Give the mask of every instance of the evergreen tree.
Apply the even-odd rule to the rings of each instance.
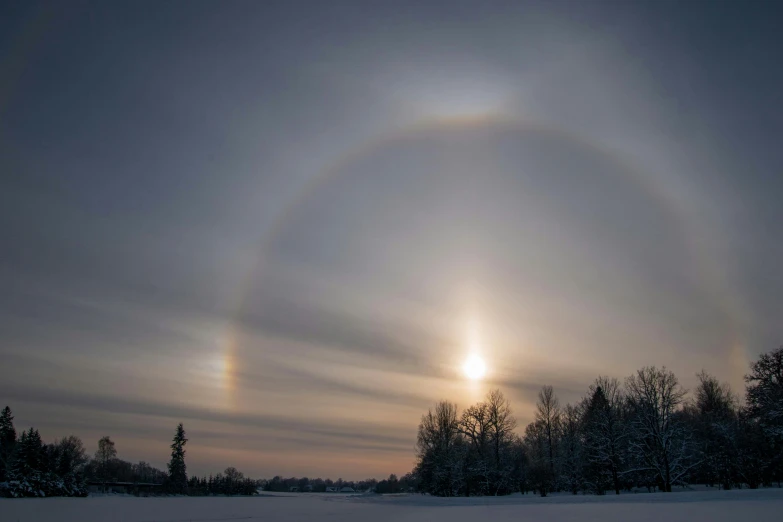
[[[188,440],[185,436],[184,426],[181,422],[177,427],[176,432],[171,445],[171,460],[168,466],[169,472],[169,480],[172,491],[176,493],[185,493],[187,489],[187,477],[185,459],[185,451],[184,447]]]
[[[27,480],[32,480],[38,474],[45,471],[44,448],[39,432],[32,427],[27,431],[23,432],[15,446],[10,475],[12,479],[20,481]]]
[[[607,477],[604,453],[605,445],[602,427],[603,414],[608,408],[608,402],[601,386],[597,386],[589,400],[585,414],[585,425],[586,475],[590,489],[596,494],[603,495],[609,486],[609,477]]]
[[[13,423],[14,418],[9,407],[7,405],[0,414],[0,482],[4,481],[7,479],[16,440],[16,432]]]
[[[627,436],[622,417],[621,405],[624,401],[618,380],[600,376],[590,388],[591,394],[587,400],[584,415],[586,466],[585,472],[588,478],[590,489],[597,494],[602,494],[611,487],[617,495],[621,492],[620,476]]]
[[[8,471],[8,478],[12,480],[21,480],[26,476],[27,472],[26,464],[27,460],[26,457],[28,445],[28,433],[23,430],[15,444],[13,453],[10,459]]]

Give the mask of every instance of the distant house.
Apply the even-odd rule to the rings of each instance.
[[[296,486],[293,486],[289,488],[289,492],[298,492],[299,490],[300,489]]]
[[[354,493],[355,491],[355,489],[351,487],[342,487],[340,490],[340,492],[347,493]]]
[[[338,492],[338,488],[336,487],[326,487],[326,492],[330,493],[333,492]]]
[[[305,486],[303,490],[305,492],[313,492],[313,485],[311,485],[309,484]]]

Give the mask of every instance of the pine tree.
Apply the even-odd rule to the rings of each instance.
[[[14,474],[16,479],[22,479],[31,477],[34,473],[43,471],[43,444],[38,431],[31,427],[28,431],[24,432],[20,438],[16,448],[14,460]]]
[[[177,427],[176,432],[171,447],[172,451],[171,456],[171,460],[168,466],[169,472],[169,480],[172,491],[176,493],[185,493],[187,490],[187,477],[185,459],[185,451],[184,447],[188,440],[185,436],[184,426],[181,422]]]
[[[13,423],[14,418],[9,407],[7,405],[0,414],[0,482],[5,481],[8,477],[8,472],[11,464],[11,460],[16,442],[16,432]]]
[[[607,456],[608,443],[605,431],[605,422],[609,408],[609,405],[602,387],[598,385],[589,400],[585,414],[585,427],[586,473],[591,491],[602,496],[608,488],[609,477],[607,475],[608,454]]]

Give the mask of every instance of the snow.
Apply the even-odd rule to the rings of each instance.
[[[530,495],[514,495],[506,497],[440,498],[416,495],[390,495],[290,494],[280,493],[250,497],[201,497],[140,498],[124,496],[109,496],[82,498],[16,499],[0,499],[0,522],[95,522],[111,520],[117,522],[178,522],[261,521],[290,522],[304,520],[359,522],[423,522],[427,521],[474,522],[478,519],[497,521],[609,522],[614,521],[650,522],[662,520],[669,522],[728,522],[748,519],[776,519],[783,508],[783,489],[772,488],[757,490],[711,491],[595,496],[561,494],[543,498]]]

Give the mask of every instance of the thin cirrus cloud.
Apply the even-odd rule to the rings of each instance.
[[[534,2],[466,3],[295,5],[290,3],[161,5],[153,13],[138,6],[89,3],[70,9],[44,2],[14,5],[0,23],[0,73],[0,222],[0,357],[0,397],[13,408],[19,427],[37,426],[47,440],[75,432],[90,446],[105,433],[117,440],[120,457],[163,465],[173,425],[182,420],[189,434],[188,470],[206,474],[233,464],[252,476],[291,474],[357,478],[409,471],[419,416],[435,401],[445,397],[466,406],[497,385],[510,397],[521,428],[531,420],[537,389],[552,383],[563,402],[578,400],[599,373],[622,377],[645,364],[668,365],[688,386],[703,367],[740,389],[748,359],[781,343],[774,319],[783,307],[779,263],[781,154],[775,136],[783,118],[776,99],[783,85],[772,4],[749,13],[738,7],[679,6],[676,20],[662,3]],[[466,356],[478,350],[487,363],[487,378],[479,384],[467,382],[459,371]]]

